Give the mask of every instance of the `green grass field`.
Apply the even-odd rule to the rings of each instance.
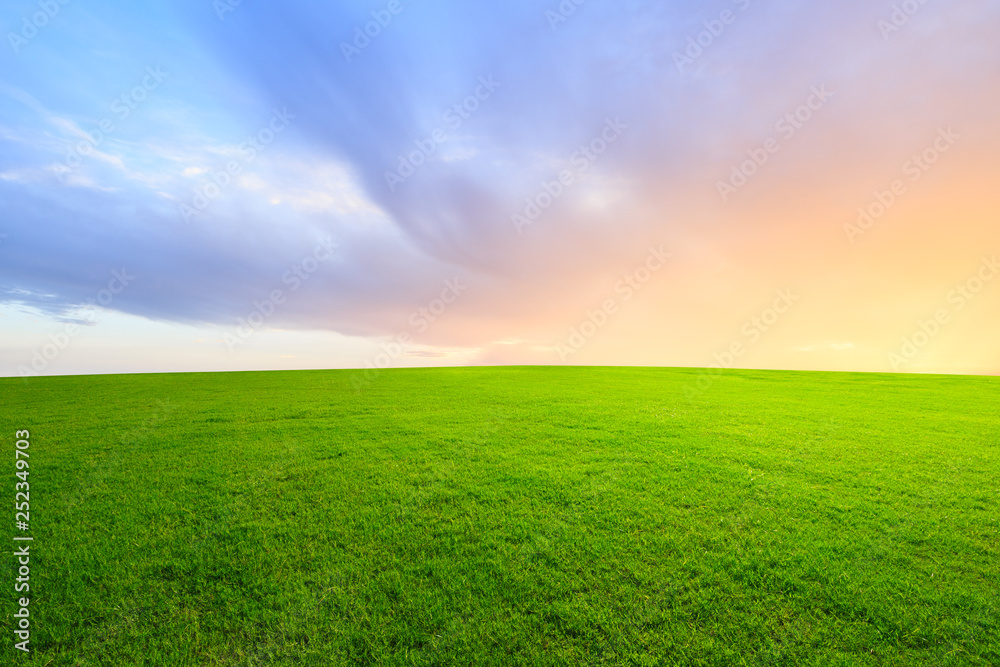
[[[385,371],[359,394],[346,371],[57,377],[0,380],[1,424],[8,452],[0,476],[14,536],[14,431],[30,429],[32,654],[14,651],[11,631],[0,663],[36,665],[1000,665],[1000,378],[756,371],[725,371],[700,393],[691,394],[700,370],[680,369],[508,367]],[[3,585],[7,629],[14,627],[13,559]]]

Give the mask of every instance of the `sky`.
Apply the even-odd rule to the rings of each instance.
[[[1000,374],[1000,194],[996,156],[1000,155],[1000,1],[923,0],[822,3],[789,0],[416,2],[212,1],[7,0],[0,16],[0,376],[355,367],[366,383],[381,369],[410,366],[532,364],[670,366],[976,374]]]

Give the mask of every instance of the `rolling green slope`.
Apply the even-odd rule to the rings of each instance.
[[[14,536],[14,430],[30,429],[32,653],[14,652],[10,631],[3,652],[18,664],[87,665],[587,664],[604,665],[1000,665],[1000,378],[727,370],[709,381],[696,369],[506,367],[383,371],[359,392],[355,371],[145,375],[0,379],[0,431],[7,450],[0,474]],[[2,586],[6,628],[13,630],[15,565],[11,557]]]

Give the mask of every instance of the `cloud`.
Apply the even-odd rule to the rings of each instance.
[[[433,299],[443,280],[460,277],[472,286],[446,317],[418,337],[433,349],[478,350],[484,360],[537,359],[653,244],[669,243],[680,268],[643,306],[642,321],[673,321],[715,299],[731,310],[756,297],[735,272],[757,269],[759,293],[768,294],[791,273],[841,261],[819,228],[883,180],[885,171],[943,117],[966,118],[969,140],[989,152],[993,93],[981,84],[997,73],[988,36],[998,12],[924,8],[909,31],[887,46],[875,26],[884,9],[866,4],[730,3],[738,18],[682,72],[674,56],[719,13],[699,2],[587,3],[553,28],[542,5],[526,0],[500,4],[410,3],[348,60],[343,53],[380,4],[243,3],[220,22],[208,3],[178,6],[160,1],[52,32],[59,40],[36,42],[0,93],[0,215],[11,238],[0,247],[3,300],[62,314],[90,298],[115,268],[128,267],[138,278],[113,308],[160,321],[230,325],[273,289],[288,289],[284,278],[322,237],[340,241],[336,260],[323,265],[269,322],[269,326],[381,337],[406,329],[409,312]],[[823,116],[788,142],[728,206],[719,201],[714,184],[774,132],[774,123],[822,83],[837,92]],[[151,65],[161,65],[170,77],[123,120],[111,113],[110,103],[132,89]],[[77,168],[61,168],[72,145],[87,140],[108,116],[119,122]],[[275,108],[294,114],[289,126],[248,159],[247,138],[264,136]],[[511,218],[547,195],[551,201],[520,235]],[[179,209],[213,186],[220,192],[187,222]],[[601,138],[609,118],[628,126],[613,144]],[[847,343],[816,343],[798,351],[834,350]],[[552,195],[564,170],[575,178]],[[394,184],[386,175],[413,171]],[[102,37],[97,51],[88,30]]]

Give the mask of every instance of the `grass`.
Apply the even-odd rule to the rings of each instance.
[[[32,654],[3,649],[17,664],[48,665],[562,665],[1000,665],[1000,511],[1000,378],[726,370],[694,393],[700,370],[684,369],[508,367],[385,371],[361,394],[353,389],[350,371],[56,377],[0,380],[0,427],[9,448],[1,492],[13,499],[14,430],[31,430],[32,555]],[[5,583],[7,628],[12,628],[15,594]]]

